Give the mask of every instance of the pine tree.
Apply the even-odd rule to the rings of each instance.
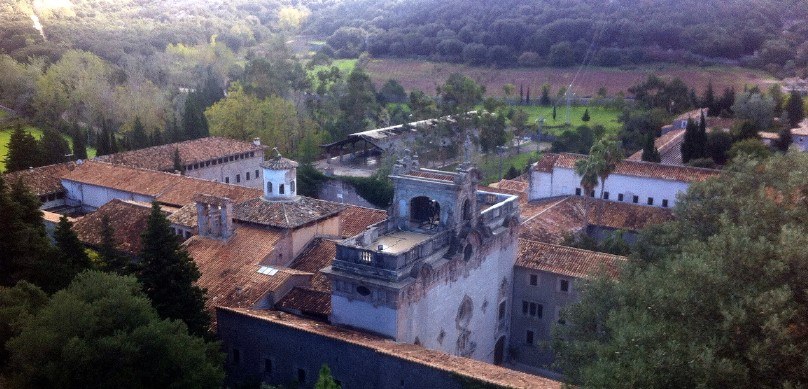
[[[205,309],[205,291],[194,284],[201,276],[197,267],[172,231],[169,222],[155,201],[142,236],[142,244],[141,261],[138,277],[143,286],[145,292],[150,298],[161,317],[182,320],[187,324],[191,333],[202,336],[207,333],[210,319]]]
[[[530,103],[530,87],[528,86],[526,90],[526,104],[529,105]]]
[[[333,377],[331,373],[330,368],[324,363],[321,368],[317,382],[315,384],[315,389],[339,389],[340,387],[336,382]]]
[[[523,84],[520,84],[520,100],[520,104],[523,103],[524,99],[524,88]]]
[[[39,145],[36,139],[29,133],[24,130],[21,125],[17,125],[11,135],[8,145],[8,150],[6,158],[6,171],[9,172],[27,169],[31,167],[41,166]]]
[[[805,118],[805,110],[804,103],[801,96],[799,92],[792,90],[789,97],[786,107],[786,111],[788,119],[791,128],[797,127],[801,121]]]
[[[716,101],[713,86],[711,81],[709,81],[703,97],[701,102],[701,106],[708,109],[708,116],[718,116],[719,112],[715,111],[719,111],[716,106]]]
[[[555,121],[557,116],[556,106],[554,104],[553,108],[552,115],[553,120]]]
[[[696,158],[695,155],[695,142],[697,141],[697,137],[698,127],[692,119],[688,119],[685,132],[684,137],[683,143],[681,145],[681,149],[682,159],[683,163],[686,163],[692,159]]]
[[[583,122],[587,122],[590,121],[591,118],[589,112],[588,113],[588,108],[586,108],[585,111],[582,116],[581,119]]]
[[[693,154],[691,159],[707,158],[707,151],[706,147],[707,143],[706,120],[704,112],[701,112],[701,115],[698,128],[693,145]]]
[[[77,123],[74,123],[72,127],[71,134],[73,141],[73,153],[74,159],[81,160],[86,160],[88,157],[87,153],[86,140],[86,136],[83,130],[79,127]]]
[[[661,162],[661,157],[658,150],[655,146],[655,138],[653,133],[649,132],[646,136],[646,138],[641,158],[644,161],[657,163]]]
[[[82,271],[90,269],[92,264],[85,250],[83,245],[76,234],[72,229],[72,224],[65,215],[62,215],[54,231],[54,238],[56,243],[58,266],[55,266],[54,277],[54,285],[57,289],[61,289],[69,285],[73,278]]]
[[[126,274],[128,271],[127,266],[128,262],[127,258],[118,252],[116,248],[116,243],[114,235],[114,230],[110,222],[108,215],[103,215],[101,222],[101,244],[98,251],[100,256],[101,261],[105,270],[121,274]]]
[[[195,93],[189,93],[186,99],[182,123],[183,135],[183,139],[196,139],[206,137],[209,135],[209,130],[207,121],[204,115],[199,96]]]
[[[551,101],[549,95],[550,90],[550,86],[547,84],[542,85],[542,90],[540,100],[540,105],[545,106],[546,106],[550,105]]]
[[[70,147],[67,141],[55,130],[48,128],[46,128],[40,141],[40,145],[42,164],[47,165],[65,162],[68,158],[68,155],[71,154]]]
[[[136,117],[133,126],[129,139],[129,145],[131,149],[135,150],[144,148],[149,146],[149,140],[142,122],[139,117]]]
[[[778,138],[775,143],[778,150],[785,152],[787,151],[793,141],[791,130],[788,128],[782,128],[778,133]]]
[[[175,147],[174,153],[173,156],[173,161],[174,171],[177,172],[184,173],[184,166],[182,162],[178,147]]]

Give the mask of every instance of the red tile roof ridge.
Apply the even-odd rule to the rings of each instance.
[[[716,169],[670,164],[631,160],[627,159],[619,163],[612,174],[634,176],[645,176],[658,179],[678,181],[697,181],[700,179],[705,179],[709,176],[718,175],[721,171]],[[587,155],[581,154],[563,152],[565,153],[548,153],[539,161],[534,165],[533,169],[537,171],[550,172],[554,167],[558,167],[568,169],[574,169],[574,163],[571,161],[576,161],[587,157]],[[664,176],[653,170],[665,169],[682,174],[676,177]],[[632,167],[639,168],[643,172],[630,172],[620,171],[623,169],[631,169]],[[546,161],[551,159],[554,161],[552,165],[548,167]],[[700,173],[699,177],[694,176],[686,173]]]
[[[326,337],[373,350],[379,353],[429,367],[449,373],[471,378],[499,386],[513,388],[560,388],[565,385],[561,382],[472,359],[456,356],[439,351],[427,349],[421,346],[405,343],[400,343],[375,335],[300,317],[279,311],[218,307],[219,310],[250,317],[312,334]]]
[[[520,224],[524,224],[532,220],[550,210],[556,206],[570,199],[571,197],[566,195],[564,196],[559,196],[562,198],[556,202],[545,209],[530,217],[524,220],[522,220]]]
[[[589,278],[597,271],[604,270],[610,277],[616,277],[619,272],[619,264],[628,261],[627,257],[551,243],[537,241],[523,238],[519,238],[519,249],[515,266],[529,269],[546,271],[578,278]],[[569,258],[571,256],[575,259]]]

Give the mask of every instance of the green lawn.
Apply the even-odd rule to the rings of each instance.
[[[570,119],[572,128],[577,128],[578,126],[585,125],[592,127],[596,125],[601,125],[610,133],[616,134],[621,129],[622,125],[618,120],[621,110],[596,106],[590,107],[579,106],[577,107],[570,107]],[[544,117],[544,127],[543,131],[550,134],[557,135],[563,130],[563,127],[566,123],[566,106],[559,106],[556,110],[556,117],[555,121],[552,114],[553,108],[540,106],[521,106],[520,108],[529,113],[529,123],[535,123],[540,117]],[[581,118],[588,107],[590,118],[589,122],[583,122]]]
[[[12,129],[8,129],[0,131],[0,172],[5,171],[5,160],[7,153],[7,149],[10,138],[13,131]],[[42,136],[42,130],[32,126],[26,126],[25,130],[33,135],[35,138],[40,139]],[[96,152],[95,148],[87,147],[88,158],[95,158]],[[64,134],[64,138],[70,143],[72,149],[72,139]]]
[[[526,151],[523,147],[522,154],[506,155],[501,158],[496,154],[490,154],[482,156],[481,160],[478,165],[483,177],[481,184],[484,185],[499,181],[501,176],[504,177],[510,167],[513,166],[520,172],[527,166],[529,162],[534,162],[538,159],[535,151]]]

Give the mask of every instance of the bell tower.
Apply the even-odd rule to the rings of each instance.
[[[282,157],[277,148],[273,148],[277,155],[265,161],[260,165],[263,169],[263,185],[264,199],[272,201],[293,200],[296,196],[296,170],[298,163],[292,160]]]

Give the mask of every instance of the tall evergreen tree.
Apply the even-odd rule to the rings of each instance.
[[[702,110],[701,114],[697,132],[695,134],[695,139],[693,143],[693,147],[691,159],[707,158],[707,148],[706,150],[707,143],[706,120],[704,112]]]
[[[588,113],[588,108],[586,108],[585,111],[582,116],[581,119],[583,122],[587,122],[590,121],[591,118],[589,112]]]
[[[545,106],[546,106],[550,105],[551,101],[549,96],[550,88],[549,84],[544,84],[542,87],[541,95],[540,100],[540,105]]]
[[[524,102],[524,88],[523,84],[520,84],[520,92],[519,90],[520,98],[520,104]]]
[[[185,107],[183,115],[182,126],[183,139],[196,139],[206,137],[209,135],[209,130],[207,121],[204,115],[204,109],[197,93],[189,93],[185,102]]]
[[[136,117],[131,132],[129,139],[129,145],[131,149],[135,150],[144,148],[150,146],[150,141],[143,124],[139,117]]]
[[[655,138],[652,132],[649,131],[646,136],[641,158],[644,161],[657,163],[661,162],[661,157],[658,150],[655,146]]]
[[[716,101],[713,86],[711,81],[708,81],[708,84],[701,102],[701,108],[708,108],[708,115],[713,116],[717,116],[721,112],[716,112],[717,110]]]
[[[225,97],[223,89],[220,86],[214,74],[210,70],[205,80],[199,88],[198,97],[200,107],[202,111],[211,106],[220,100]]]
[[[8,150],[5,161],[6,163],[6,171],[9,172],[27,169],[33,167],[41,166],[39,145],[37,141],[31,134],[24,130],[21,125],[17,125],[11,135],[8,145]]]
[[[69,285],[73,278],[82,271],[90,269],[92,265],[83,245],[76,234],[72,229],[72,224],[65,215],[62,215],[54,231],[57,253],[57,260],[58,266],[55,266],[54,272],[54,288],[61,289]]]
[[[526,90],[526,104],[529,105],[530,103],[530,87],[528,86]]]
[[[175,171],[177,172],[184,173],[184,165],[182,162],[178,147],[175,147],[175,149],[173,155],[173,166]]]
[[[792,90],[789,97],[786,107],[787,118],[791,128],[797,127],[801,121],[805,118],[805,108],[804,103],[802,97],[799,92]]]
[[[786,152],[790,146],[793,140],[790,128],[781,128],[778,134],[778,138],[774,144],[777,149],[781,151]]]
[[[40,153],[43,165],[49,165],[64,162],[69,158],[68,155],[71,154],[69,143],[64,139],[60,133],[55,130],[48,128],[46,128],[40,141]]]
[[[734,88],[725,88],[721,99],[716,105],[716,109],[719,110],[719,115],[724,115],[725,113],[731,115],[732,113],[732,107],[735,103],[735,93]]]
[[[121,274],[126,274],[128,271],[127,267],[128,261],[126,257],[117,251],[113,228],[111,225],[108,215],[103,215],[101,222],[101,244],[98,251],[100,256],[101,261],[105,270]]]
[[[683,141],[681,145],[681,149],[682,159],[683,163],[686,163],[692,159],[696,158],[695,144],[698,138],[698,127],[692,119],[688,119],[685,132]]]
[[[74,159],[79,160],[86,160],[88,157],[87,153],[86,140],[86,135],[76,122],[74,123],[71,130],[71,137],[73,140],[73,155]]]
[[[557,116],[557,112],[555,104],[553,107],[552,116],[553,120],[555,121]]]
[[[155,201],[142,236],[142,244],[141,261],[138,276],[146,294],[152,301],[155,308],[161,317],[182,320],[187,324],[190,332],[197,335],[206,335],[211,320],[205,310],[205,291],[194,284],[201,276],[197,267],[172,231],[169,222]]]

